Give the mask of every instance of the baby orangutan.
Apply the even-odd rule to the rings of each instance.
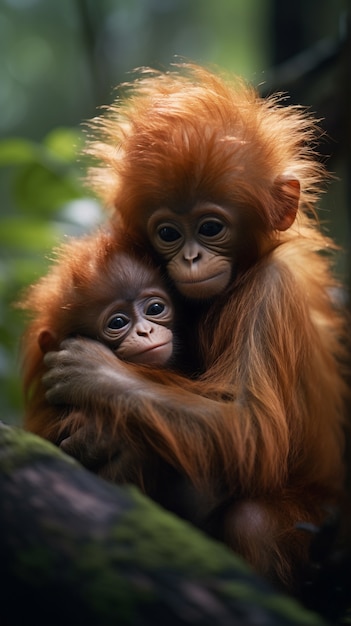
[[[172,359],[173,346],[174,309],[157,269],[130,245],[124,247],[105,232],[101,232],[96,235],[73,240],[59,249],[57,261],[48,274],[30,288],[19,306],[29,311],[33,318],[23,339],[23,368],[26,403],[25,428],[63,446],[68,443],[67,435],[75,431],[90,418],[73,407],[55,407],[47,402],[41,380],[45,368],[43,362],[45,353],[57,349],[66,338],[77,336],[89,337],[101,341],[120,359],[140,365],[162,367]],[[111,460],[100,467],[95,467],[99,473],[112,480],[137,482],[143,488],[144,477],[136,475],[144,461],[140,440],[137,458],[131,455],[131,448],[122,450]],[[110,433],[106,429],[101,435],[101,441],[108,440]],[[98,458],[91,458],[91,466],[98,464]]]

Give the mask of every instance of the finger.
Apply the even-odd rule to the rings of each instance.
[[[80,428],[73,434],[61,441],[60,446],[64,452],[75,458],[85,466],[91,468],[100,464],[106,462],[106,458],[109,458],[112,447],[114,453],[117,445],[117,444],[110,440],[108,442],[98,436],[94,427],[89,425]]]
[[[76,349],[80,347],[83,344],[87,342],[87,340],[85,339],[73,337],[71,337],[64,339],[60,344],[60,351],[63,351],[71,349]]]
[[[47,390],[45,393],[45,397],[48,403],[51,404],[55,405],[60,404],[64,404],[64,402],[61,398],[62,395],[57,385],[55,385]]]
[[[42,383],[44,387],[49,388],[52,386],[53,382],[53,376],[51,371],[43,375],[42,379]]]
[[[87,347],[89,348],[95,345],[101,345],[100,343],[93,339],[85,337],[82,337],[70,337],[63,340],[60,345],[60,352],[68,351],[66,352],[73,351],[78,351],[83,350]]]
[[[43,359],[45,365],[50,369],[51,369],[58,366],[67,356],[67,355],[66,351],[61,351],[61,350],[57,352],[55,351],[51,351],[45,354],[44,358]]]
[[[62,377],[58,368],[54,369],[51,369],[43,375],[42,380],[43,385],[47,388],[51,388],[55,386],[58,382],[62,382]]]

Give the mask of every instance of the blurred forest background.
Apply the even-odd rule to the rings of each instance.
[[[25,286],[44,273],[53,247],[67,235],[85,233],[102,219],[102,210],[83,185],[84,168],[79,159],[79,150],[82,140],[82,122],[96,115],[97,108],[112,101],[116,84],[128,79],[128,72],[139,66],[168,67],[175,55],[207,65],[214,65],[243,75],[265,94],[274,90],[290,92],[290,101],[306,105],[322,119],[327,135],[321,149],[330,170],[337,175],[322,203],[321,219],[343,249],[339,256],[338,270],[344,282],[346,295],[350,281],[349,261],[350,235],[348,209],[350,205],[350,123],[351,99],[350,0],[296,0],[289,2],[278,0],[12,0],[0,0],[0,183],[1,187],[0,224],[0,398],[3,421],[17,423],[21,421],[22,404],[19,377],[18,343],[24,324],[22,315],[11,306]]]

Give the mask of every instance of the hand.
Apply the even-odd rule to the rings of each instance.
[[[101,406],[106,403],[109,398],[128,385],[128,371],[125,364],[116,357],[109,349],[99,342],[84,338],[72,338],[64,341],[61,345],[61,350],[47,353],[43,359],[49,371],[43,376],[43,384],[47,387],[46,398],[51,404],[64,404],[80,408]]]
[[[100,466],[104,466],[113,457],[121,453],[121,443],[116,434],[111,432],[108,423],[104,424],[104,429],[98,428],[94,419],[92,422],[87,419],[85,424],[72,434],[64,438],[60,443],[60,447],[64,452],[73,457],[86,467],[93,470],[98,471]]]

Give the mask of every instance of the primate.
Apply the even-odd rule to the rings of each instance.
[[[211,533],[238,552],[266,577],[294,589],[308,557],[310,537],[296,526],[301,523],[321,524],[327,506],[336,502],[343,488],[344,406],[346,391],[342,369],[346,331],[343,315],[334,296],[340,288],[332,273],[333,242],[321,231],[314,211],[327,174],[314,152],[318,126],[300,107],[286,106],[275,96],[264,99],[241,80],[229,80],[194,65],[183,65],[163,74],[146,70],[103,115],[91,123],[95,133],[86,150],[98,160],[90,175],[91,185],[115,211],[110,224],[118,240],[121,221],[132,239],[151,252],[167,273],[189,313],[188,326],[199,361],[191,376],[151,368],[145,372],[115,358],[109,349],[92,339],[73,338],[45,356],[47,398],[53,405],[68,404],[100,415],[100,433],[110,419],[127,440],[139,439],[210,499]],[[73,444],[89,456],[100,440],[88,438],[83,428],[73,434],[67,447],[74,452]],[[110,438],[111,451],[118,447],[118,436]]]
[[[31,318],[22,341],[22,358],[25,400],[25,428],[50,440],[72,454],[71,435],[88,424],[92,426],[89,458],[84,454],[84,462],[93,471],[110,481],[134,484],[166,508],[204,528],[212,523],[206,518],[214,506],[211,497],[195,488],[185,476],[152,450],[137,433],[133,436],[130,430],[125,440],[121,429],[116,430],[114,421],[103,422],[103,417],[99,411],[81,411],[73,405],[62,407],[49,404],[41,380],[45,370],[44,356],[48,351],[57,349],[67,337],[82,336],[99,340],[118,358],[135,364],[141,373],[145,367],[169,368],[180,366],[181,352],[179,343],[174,334],[176,323],[174,307],[159,271],[150,258],[121,233],[118,240],[105,231],[93,235],[75,239],[57,249],[55,262],[46,276],[31,286],[18,305],[30,314]],[[109,455],[111,437],[118,437],[118,445]],[[96,451],[92,444],[96,437],[97,428],[99,445]],[[74,449],[74,456],[80,457],[80,445]]]
[[[26,404],[25,427],[64,447],[68,436],[86,422],[87,417],[73,406],[56,407],[48,403],[41,380],[45,368],[43,364],[44,354],[50,350],[58,349],[62,341],[68,337],[83,336],[99,340],[107,346],[116,357],[140,365],[163,367],[171,363],[174,356],[174,308],[166,289],[160,273],[146,256],[134,250],[132,245],[123,245],[104,231],[94,235],[72,240],[57,250],[56,261],[49,272],[37,283],[31,286],[18,306],[28,311],[32,318],[23,338],[23,373]],[[104,477],[120,482],[132,481],[144,488],[146,462],[140,445],[135,458],[131,448],[123,448],[120,441],[118,454],[99,465],[99,457],[90,459],[90,464]],[[107,441],[111,431],[105,428],[103,435]],[[141,459],[145,463],[141,472]]]

